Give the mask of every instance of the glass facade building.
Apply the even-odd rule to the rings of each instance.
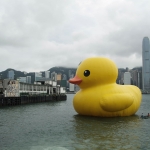
[[[26,83],[26,77],[20,77],[18,78],[19,82]]]
[[[40,72],[35,72],[35,81],[38,81],[40,77],[41,79],[42,77],[42,73]]]
[[[53,72],[51,74],[51,80],[53,81],[57,81],[57,73]]]
[[[50,78],[50,71],[45,71],[45,78]]]
[[[142,67],[143,65],[142,70],[143,89],[144,90],[150,91],[150,46],[149,39],[148,37],[144,37],[143,39],[142,46]]]
[[[26,79],[26,83],[32,84],[31,83],[31,76],[27,76]]]
[[[14,79],[14,75],[15,75],[13,70],[9,70],[11,71],[8,71],[8,79]]]

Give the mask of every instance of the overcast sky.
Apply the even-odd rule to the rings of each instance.
[[[143,37],[148,36],[150,39],[150,0],[0,0],[0,71],[3,71],[9,68],[22,71],[31,72],[44,71],[56,66],[77,67],[80,62],[86,58],[96,56],[102,56],[107,57],[113,60],[119,68],[124,68],[128,67],[131,69],[137,66],[142,66],[142,41]]]

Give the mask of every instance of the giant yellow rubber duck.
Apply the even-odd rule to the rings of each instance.
[[[142,95],[140,90],[138,87],[131,85],[120,85],[116,84],[116,80],[118,75],[118,70],[114,62],[107,58],[101,57],[91,57],[93,58],[88,58],[84,60],[84,61],[80,63],[77,69],[75,77],[69,80],[70,83],[79,85],[80,89],[75,95],[73,101],[73,105],[76,112],[82,115],[94,116],[107,117],[128,116],[130,116],[136,113],[136,112],[139,108],[141,103]]]

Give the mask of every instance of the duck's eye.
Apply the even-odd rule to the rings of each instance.
[[[90,75],[90,71],[89,70],[85,70],[84,72],[84,76],[87,77]]]

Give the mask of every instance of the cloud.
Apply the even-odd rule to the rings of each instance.
[[[8,68],[13,68],[17,70],[28,71],[40,71],[47,70],[55,66],[60,66],[77,67],[80,62],[87,57],[100,56],[108,57],[115,61],[118,67],[127,67],[132,68],[136,66],[142,66],[142,39],[146,36],[150,37],[150,23],[149,19],[150,9],[149,11],[150,1],[146,0],[143,1],[139,0],[136,1],[132,0],[119,0],[121,1],[113,0],[112,1],[106,0],[77,0],[73,1],[67,0],[57,0],[53,1],[45,0],[42,1],[38,0],[28,0],[24,1],[12,0],[2,0],[0,3],[0,48],[1,54],[0,65],[1,71],[5,70]]]

